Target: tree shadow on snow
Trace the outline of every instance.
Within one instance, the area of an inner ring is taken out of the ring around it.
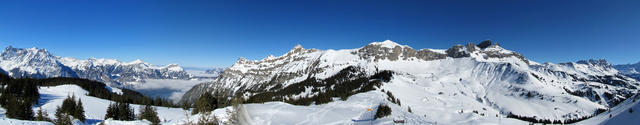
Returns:
[[[49,94],[40,94],[40,97],[38,101],[38,106],[41,106],[47,103],[52,100],[62,98],[59,96],[57,96]]]
[[[87,124],[93,125],[94,124],[98,124],[98,123],[103,121],[104,120],[96,119],[86,119],[85,122]]]

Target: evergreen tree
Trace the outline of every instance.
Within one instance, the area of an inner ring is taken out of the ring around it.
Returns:
[[[38,90],[37,84],[34,80],[30,79],[25,81],[27,82],[23,91],[24,91],[24,96],[28,99],[24,101],[26,101],[30,102],[34,104],[36,104],[39,97],[40,96]]]
[[[153,125],[158,125],[160,124],[160,120],[157,115],[158,114],[155,108],[150,105],[145,105],[143,108],[141,105],[140,111],[141,109],[139,116],[138,114],[138,119],[141,120],[145,119],[153,123],[151,124]]]
[[[117,111],[118,113],[117,105],[116,103],[113,103],[109,104],[109,105],[106,111],[105,117],[104,119],[114,118],[113,119],[119,118],[118,115]]]
[[[209,92],[205,92],[205,93],[201,95],[199,99],[197,100],[195,104],[195,108],[193,112],[193,114],[208,112],[212,111],[217,108],[217,99]]]
[[[67,97],[64,101],[63,99],[63,103],[60,109],[62,113],[64,113],[70,115],[79,120],[83,122],[86,120],[84,113],[84,108],[83,108],[81,100],[80,99],[77,103],[75,100],[75,95],[71,96],[67,96]]]
[[[181,108],[184,110],[188,110],[191,106],[187,101],[184,101],[182,104]]]
[[[135,120],[135,117],[133,109],[128,105],[130,104],[119,102],[115,102],[117,103],[113,103],[108,106],[105,116],[105,119],[109,119],[110,118],[116,120],[121,120],[128,121]]]
[[[75,96],[66,96],[68,97],[64,100],[63,101],[61,108],[61,110],[62,112],[67,114],[72,115],[74,114],[77,106],[76,107]]]
[[[72,119],[70,115],[64,111],[63,111],[61,107],[57,107],[55,115],[56,116],[56,120],[54,122],[55,125],[72,125]]]
[[[391,108],[387,105],[381,104],[379,105],[374,118],[376,119],[384,117],[390,115],[392,111],[391,112]]]
[[[118,103],[118,114],[120,118],[121,119],[116,119],[119,120],[130,121],[135,120],[135,116],[134,111],[130,106],[128,103]]]
[[[85,113],[81,99],[78,99],[78,103],[76,105],[75,111],[73,116],[81,121],[83,121],[83,123],[86,119],[85,115],[83,114]]]
[[[31,110],[32,103],[30,102],[25,102],[25,100],[20,100],[20,98],[18,98],[10,96],[9,98],[8,96],[8,104],[6,110],[6,116],[10,118],[14,118],[22,120],[32,120],[34,115],[33,112],[32,108]]]
[[[36,114],[36,116],[34,120],[37,121],[51,121],[51,120],[48,116],[48,114],[45,110],[44,112],[40,106]]]

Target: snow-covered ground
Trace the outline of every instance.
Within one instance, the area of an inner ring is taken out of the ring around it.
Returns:
[[[371,91],[364,93],[356,94],[345,101],[341,101],[337,98],[333,99],[337,101],[326,104],[306,106],[297,106],[281,102],[269,102],[262,104],[246,104],[244,113],[248,123],[253,124],[267,125],[274,124],[369,124],[369,122],[355,122],[352,120],[361,120],[372,119],[373,114],[378,104],[387,103],[385,99],[386,95],[379,91]],[[59,85],[61,86],[40,87],[41,98],[38,105],[32,107],[35,113],[40,107],[48,113],[50,117],[54,116],[56,107],[61,105],[63,100],[68,96],[74,95],[78,98],[82,100],[87,120],[86,124],[95,124],[102,122],[108,106],[112,101],[97,98],[85,95],[87,91],[75,85]],[[436,124],[424,120],[423,115],[416,113],[421,107],[416,105],[413,113],[408,113],[405,108],[393,104],[389,104],[393,111],[391,116],[370,122],[376,124],[390,124],[395,120],[402,119],[411,124]],[[190,113],[178,108],[156,107],[160,118],[164,124],[180,124],[187,121],[185,113]],[[12,124],[45,125],[51,124],[46,122],[39,122],[10,119],[4,117],[4,110],[0,110],[0,124]],[[461,122],[474,124],[489,123],[523,123],[517,120],[493,118],[489,117],[485,119],[469,122]],[[109,124],[128,125],[147,124],[150,122],[144,120],[132,121],[124,121],[106,120],[105,123]],[[226,111],[231,110],[231,106],[214,110],[212,114],[225,122],[227,117]],[[463,114],[456,114],[466,118],[477,118],[480,117],[468,112]],[[201,114],[188,116],[190,121],[197,121]],[[436,116],[426,116],[435,119],[453,119]],[[139,105],[132,104],[133,109],[138,113]],[[369,107],[374,110],[368,111]]]
[[[290,124],[392,124],[394,120],[403,120],[408,124],[526,124],[526,122],[507,118],[491,108],[484,110],[485,106],[480,103],[472,103],[466,102],[462,105],[456,103],[452,104],[442,100],[474,100],[461,96],[453,96],[446,98],[431,98],[430,94],[438,94],[437,90],[431,90],[423,85],[407,82],[407,76],[397,75],[390,81],[381,87],[387,91],[404,91],[393,93],[395,97],[401,100],[402,105],[396,105],[386,101],[387,95],[379,90],[356,94],[344,101],[334,98],[335,101],[326,104],[305,106],[298,106],[280,102],[273,102],[245,104],[245,116],[249,124],[265,125]],[[82,100],[88,120],[85,124],[96,124],[103,121],[108,124],[127,125],[149,124],[145,120],[129,121],[103,120],[107,107],[112,101],[86,96],[87,91],[75,85],[59,85],[61,86],[40,87],[41,98],[38,105],[33,107],[34,113],[40,108],[48,112],[49,116],[53,117],[57,106],[60,106],[66,97],[73,95]],[[577,124],[616,124],[637,123],[640,113],[636,112],[632,113],[627,112],[629,107],[640,110],[639,101],[628,100],[616,107],[612,108],[610,112],[606,112],[591,119],[583,121]],[[166,124],[171,125],[184,123],[187,119],[186,112],[179,108],[157,107],[160,119]],[[0,124],[50,125],[50,123],[9,119],[4,116],[4,109],[0,109]],[[381,103],[389,105],[393,110],[391,116],[371,121],[374,112]],[[226,111],[232,107],[217,109],[212,113],[224,122],[227,117]],[[197,121],[201,114],[188,116],[190,121]],[[131,106],[138,112],[139,104]],[[412,108],[412,113],[407,111],[408,106]],[[472,113],[474,109],[480,113]],[[448,95],[454,95],[451,93],[442,93]],[[610,113],[613,117],[608,119]],[[450,87],[461,87],[454,85]],[[425,96],[415,96],[426,94]],[[458,112],[462,109],[463,113]],[[366,109],[374,109],[369,111]]]
[[[605,112],[586,120],[577,123],[577,124],[594,125],[615,125],[636,124],[640,124],[640,112],[640,105],[638,105],[640,102],[640,96],[637,95],[625,101],[617,106],[612,108],[608,111]],[[634,112],[629,112],[630,107],[633,111]]]
[[[40,105],[34,106],[33,109],[35,113],[40,107],[48,113],[50,117],[54,117],[55,111],[57,107],[62,105],[63,100],[68,96],[74,95],[78,98],[82,100],[83,106],[85,109],[85,113],[87,120],[87,124],[95,124],[102,121],[104,118],[108,105],[115,102],[90,96],[85,96],[88,92],[80,87],[75,85],[59,85],[61,86],[41,87],[40,86],[39,90],[41,97],[39,101]],[[157,107],[158,117],[166,124],[170,124],[179,122],[181,120],[186,118],[184,110],[180,108]],[[132,108],[138,113],[140,105],[132,104]]]

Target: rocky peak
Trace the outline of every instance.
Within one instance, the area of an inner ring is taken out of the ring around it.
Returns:
[[[469,49],[465,49],[468,48],[462,45],[458,44],[446,50],[447,56],[449,57],[458,58],[465,57],[469,57],[470,55]],[[472,45],[471,43],[470,45],[466,45],[468,46]]]
[[[21,48],[14,48],[11,46],[9,46],[0,55],[2,58],[2,60],[12,60],[20,62],[30,63],[32,64],[40,62],[45,63],[56,63],[57,58],[59,57],[55,56],[49,52],[45,49],[39,49],[34,47],[25,49]]]
[[[236,64],[243,64],[249,62],[246,58],[242,57],[240,57],[240,59],[239,57],[235,63]]]
[[[184,71],[182,67],[181,67],[177,64],[170,64],[164,67],[161,68],[163,69],[167,69],[169,71],[173,71],[177,72]]]
[[[596,59],[590,59],[588,60],[581,60],[576,62],[576,63],[581,64],[593,65],[598,66],[610,67],[612,65],[609,62],[604,59],[594,60]]]
[[[376,46],[388,48],[395,48],[397,46],[403,46],[399,44],[390,40],[386,40],[382,42],[373,42],[367,45],[368,46]]]
[[[294,48],[289,51],[288,54],[298,53],[303,51],[304,50],[305,50],[302,45],[298,44],[294,46]]]
[[[39,49],[35,47],[31,48],[24,49],[22,48],[13,48],[12,46],[8,46],[3,52],[2,55],[5,56],[12,56],[29,55],[40,56],[55,57],[45,49]]]
[[[491,40],[486,40],[481,42],[476,46],[482,49],[484,49],[492,45],[492,44]]]
[[[263,61],[272,60],[276,58],[276,57],[271,54],[266,57],[261,60]]]

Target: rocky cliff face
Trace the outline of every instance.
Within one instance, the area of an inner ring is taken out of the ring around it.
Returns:
[[[612,107],[629,97],[637,93],[638,87],[637,81],[621,74],[604,60],[589,60],[557,64],[548,63],[542,64],[530,61],[520,54],[504,49],[499,45],[486,41],[477,46],[471,43],[464,45],[456,45],[446,50],[432,49],[416,49],[390,41],[375,42],[360,48],[340,50],[327,50],[305,49],[299,45],[280,57],[270,56],[264,59],[252,61],[241,58],[232,66],[224,71],[221,76],[212,82],[198,84],[184,95],[183,101],[193,101],[203,93],[211,92],[221,96],[240,96],[253,102],[270,101],[282,101],[294,104],[310,104],[299,100],[308,100],[320,104],[332,99],[323,96],[339,97],[359,92],[379,88],[386,89],[390,92],[425,101],[425,98],[440,98],[440,102],[423,102],[435,106],[451,107],[447,104],[463,104],[486,105],[505,115],[509,113],[540,118],[564,120],[592,115],[600,110]],[[365,81],[379,79],[380,73],[389,71],[393,77],[380,85]],[[424,94],[410,94],[404,91],[414,90]],[[398,86],[405,83],[414,87]],[[459,98],[451,101],[444,98]],[[429,94],[427,93],[450,93],[448,94]],[[410,105],[425,105],[420,103]],[[464,108],[470,107],[460,105]]]
[[[2,52],[0,62],[0,68],[5,71],[7,71],[10,76],[19,78],[22,77],[41,78],[56,77],[68,77],[83,78],[105,82],[105,83],[115,85],[125,85],[132,82],[144,82],[144,79],[189,79],[190,75],[177,65],[174,64],[163,67],[157,67],[138,60],[131,62],[122,62],[112,59],[99,59],[91,58],[87,60],[79,60],[67,57],[62,58],[54,55],[44,49],[31,48],[27,49],[15,48],[9,46]]]

